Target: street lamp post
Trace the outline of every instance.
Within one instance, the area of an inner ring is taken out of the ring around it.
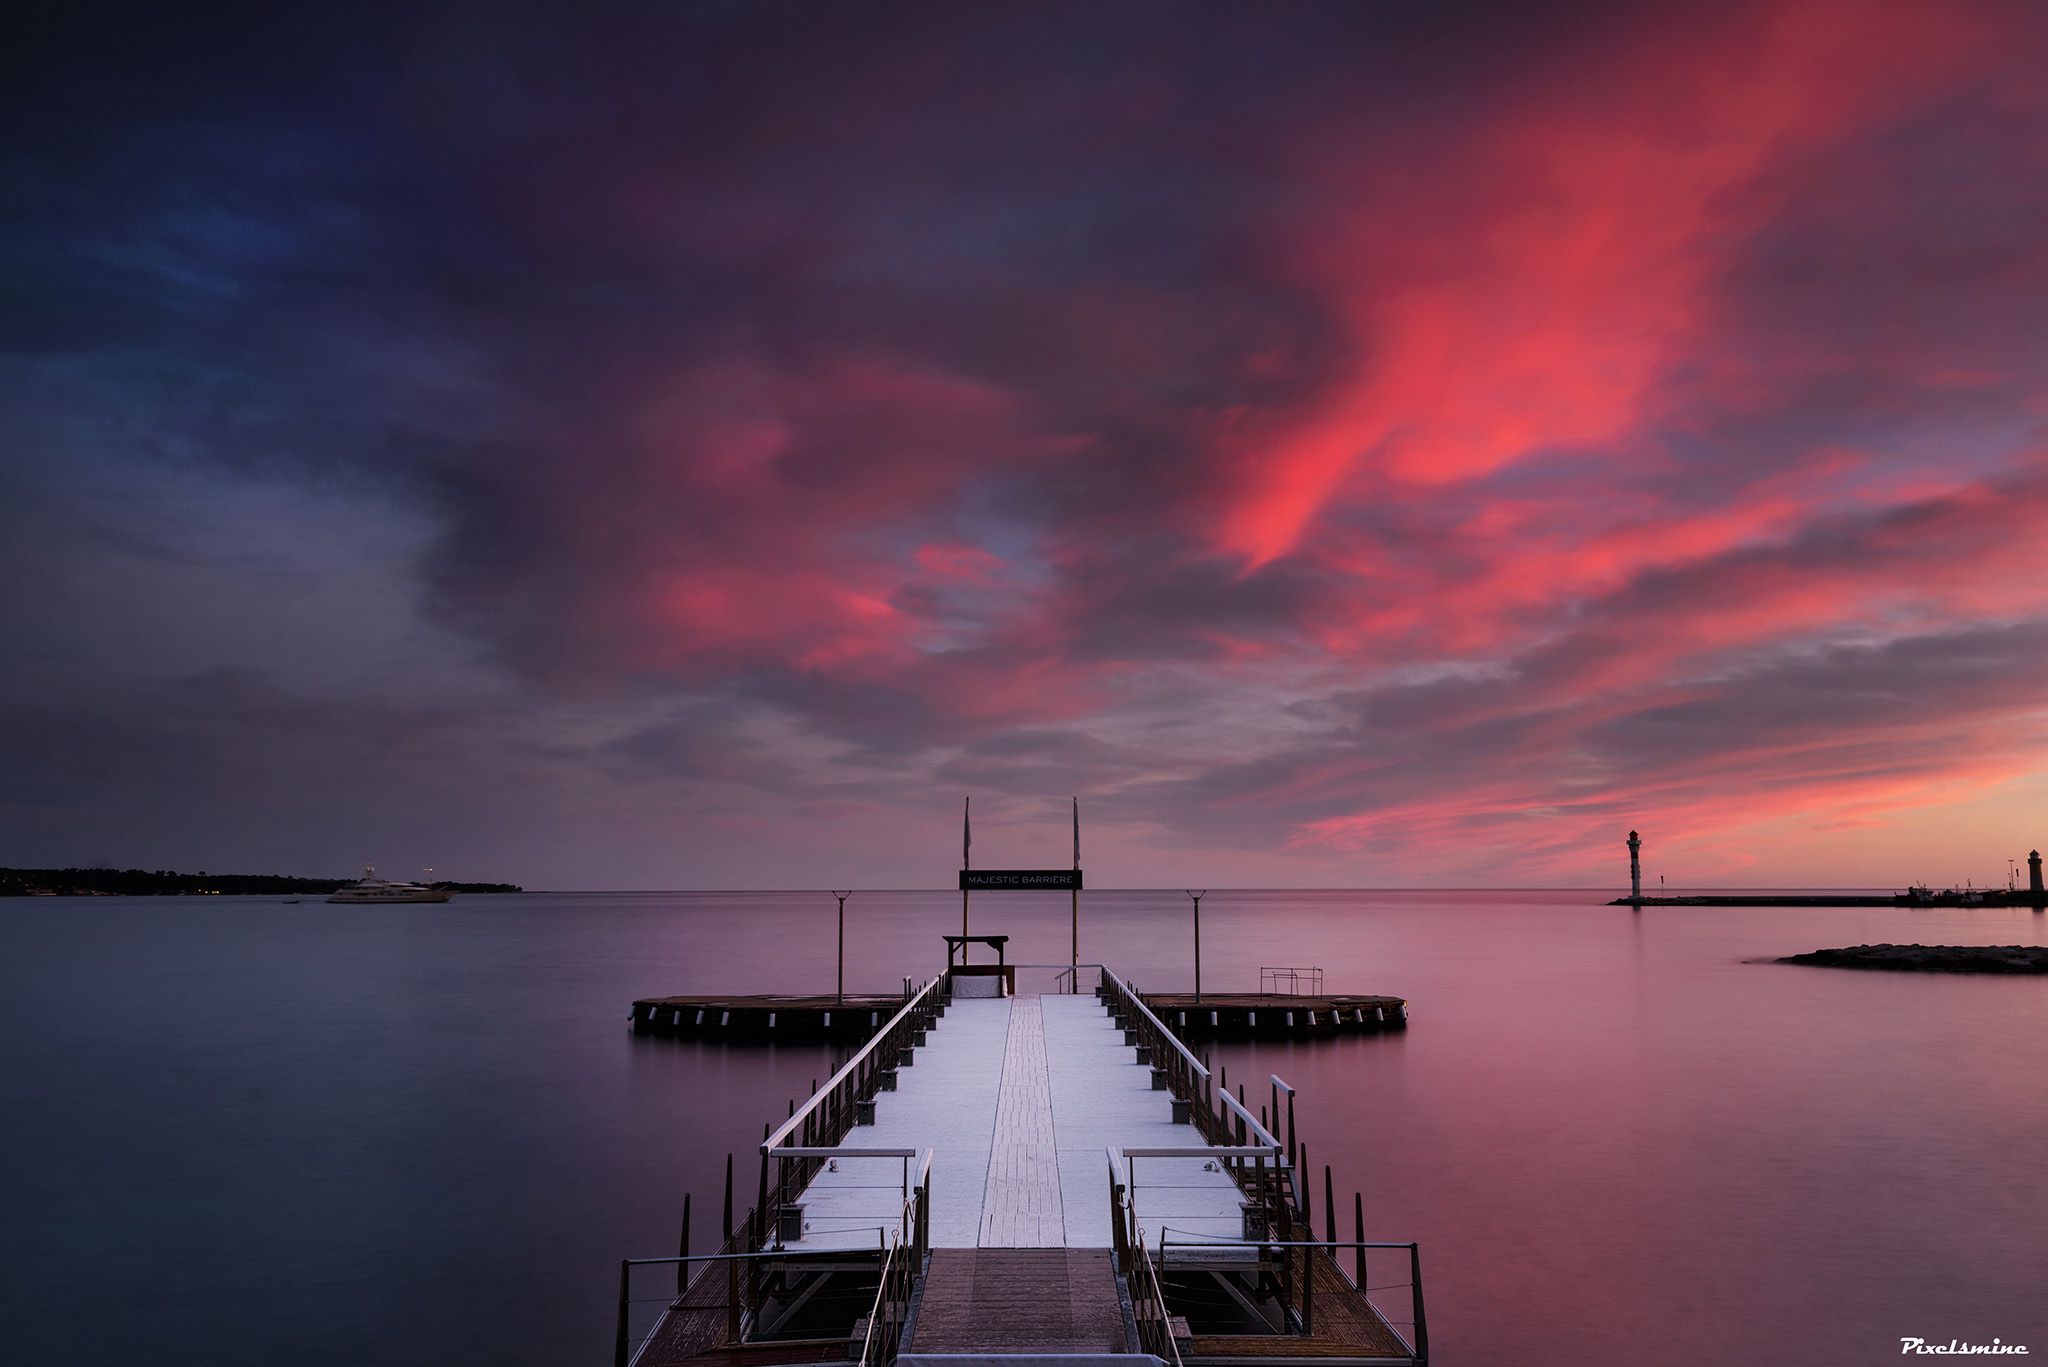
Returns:
[[[1201,898],[1206,895],[1207,890],[1197,891],[1189,890],[1188,894],[1193,902],[1194,970],[1195,999],[1198,1003],[1202,1000],[1201,979],[1200,910]]]
[[[852,894],[850,890],[846,892],[833,892],[838,904],[837,922],[838,942],[836,992],[837,1004],[844,1005],[845,900]]]

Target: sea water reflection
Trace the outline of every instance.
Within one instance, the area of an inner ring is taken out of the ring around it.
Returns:
[[[258,899],[68,900],[0,905],[0,1210],[0,1355],[27,1362],[600,1363],[606,1356],[618,1258],[672,1252],[683,1191],[695,1193],[700,1246],[714,1221],[726,1153],[742,1155],[832,1061],[822,1046],[725,1047],[631,1036],[625,1006],[636,996],[685,991],[821,991],[833,981],[833,901],[822,893],[466,897],[444,907],[341,908]],[[1203,904],[1204,986],[1253,988],[1261,963],[1320,964],[1333,987],[1408,996],[1415,1024],[1406,1034],[1213,1050],[1235,1080],[1279,1072],[1296,1085],[1311,1166],[1364,1193],[1369,1237],[1421,1239],[1437,1360],[1455,1363],[1864,1363],[1897,1353],[1902,1336],[2048,1345],[2048,1179],[2037,1153],[2048,1124],[2048,981],[1852,973],[1749,962],[1824,945],[1884,940],[2043,944],[2044,918],[2022,911],[1668,909],[1635,914],[1571,892],[1306,893],[1213,891]],[[943,966],[940,933],[959,929],[957,893],[859,893],[849,904],[849,990],[884,991]],[[1083,894],[1082,952],[1154,988],[1191,984],[1188,903],[1179,892]],[[1069,947],[1064,894],[978,895],[974,929],[1010,933],[1013,960],[1060,961]]]

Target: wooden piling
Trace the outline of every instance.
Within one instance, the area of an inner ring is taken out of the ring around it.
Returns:
[[[684,1197],[678,1255],[681,1260],[677,1266],[677,1292],[680,1296],[687,1288],[690,1247],[691,1195],[686,1192]]]
[[[1410,1250],[1412,1293],[1415,1319],[1414,1324],[1416,1357],[1418,1362],[1428,1362],[1428,1338],[1419,1260],[1419,1247],[1411,1245]]]
[[[1363,1293],[1368,1293],[1368,1265],[1364,1234],[1362,1192],[1354,1191],[1354,1237],[1356,1245],[1354,1262],[1356,1286]]]
[[[615,1367],[626,1367],[630,1353],[630,1287],[631,1261],[621,1260],[615,1336]]]

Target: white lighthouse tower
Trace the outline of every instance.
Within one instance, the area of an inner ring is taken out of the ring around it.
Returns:
[[[1639,906],[1642,900],[1640,859],[1639,855],[1641,840],[1638,832],[1632,829],[1629,833],[1627,843],[1630,855],[1631,901]]]

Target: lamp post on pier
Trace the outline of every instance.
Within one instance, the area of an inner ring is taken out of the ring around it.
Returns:
[[[971,869],[971,796],[963,799],[963,874]],[[961,960],[963,967],[967,961],[967,949],[966,938],[969,932],[969,890],[963,877],[961,891],[962,895]]]
[[[1078,812],[1078,797],[1073,797],[1073,867],[1077,877],[1070,891],[1071,924],[1070,977],[1070,992],[1078,993],[1078,903],[1080,860],[1080,834]]]
[[[1200,912],[1201,898],[1206,895],[1206,890],[1199,891],[1187,890],[1193,902],[1194,974],[1195,999],[1198,1004],[1202,1000],[1201,979]]]
[[[846,892],[833,892],[838,904],[837,919],[837,938],[838,944],[837,959],[836,1000],[837,1004],[843,1006],[844,998],[845,900],[852,894],[850,890]]]

